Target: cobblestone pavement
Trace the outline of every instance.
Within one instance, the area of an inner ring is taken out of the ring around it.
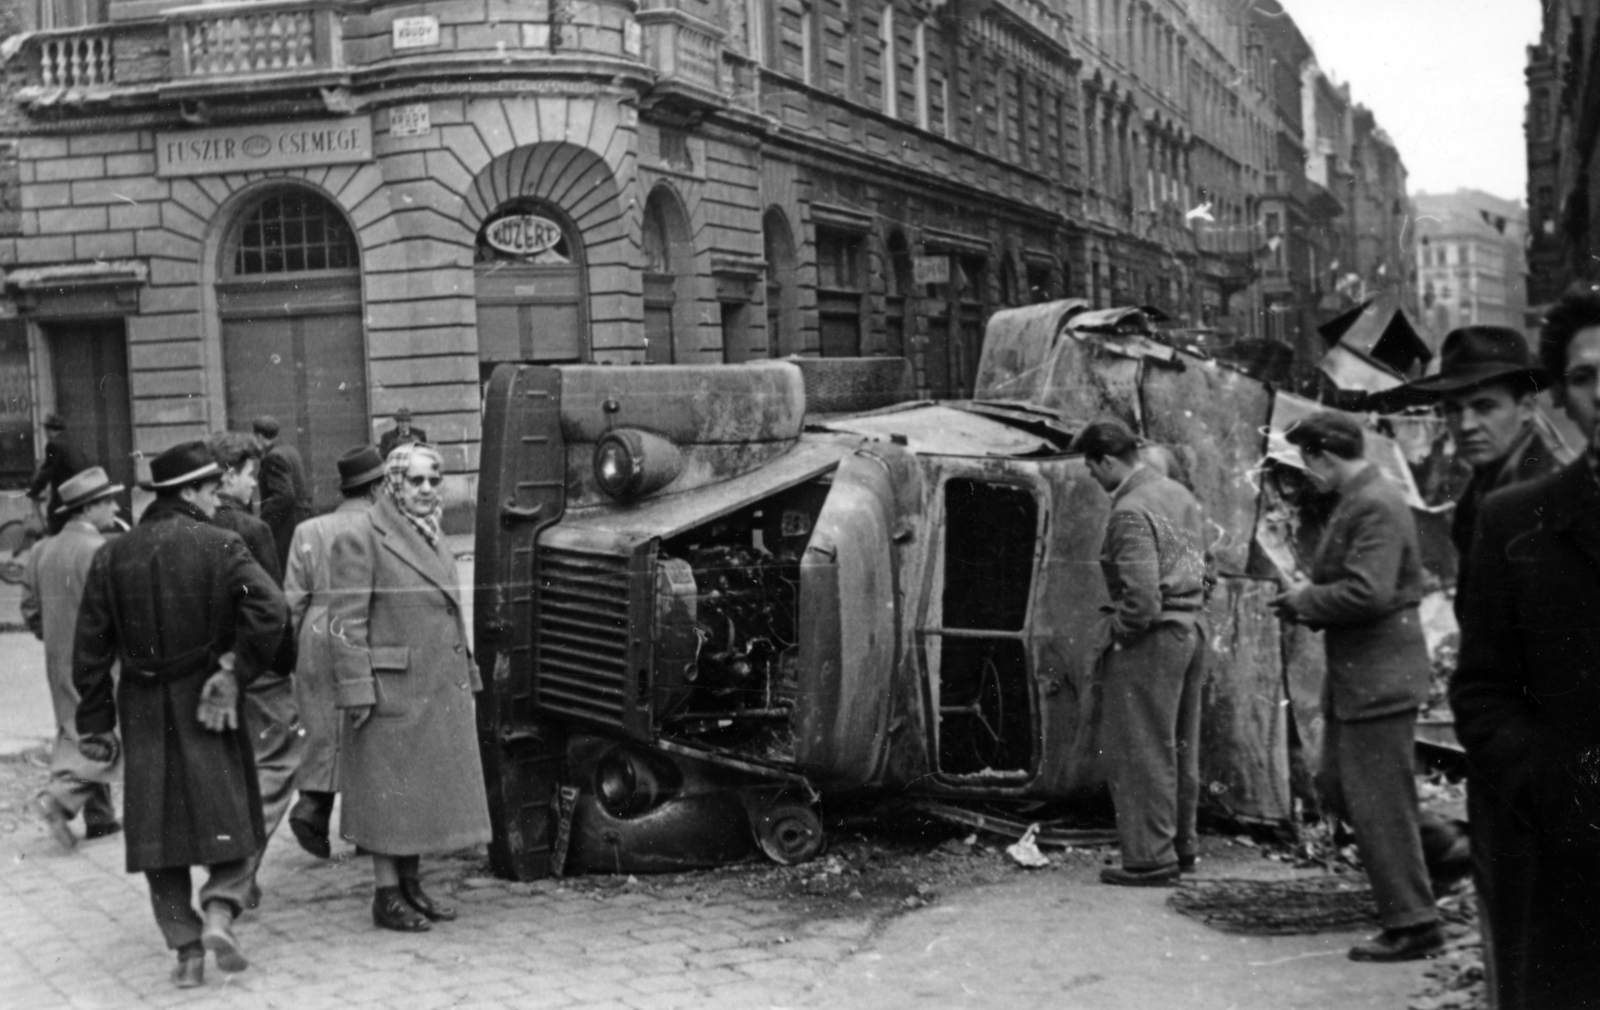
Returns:
[[[188,992],[173,990],[166,976],[172,964],[151,917],[142,877],[124,873],[121,840],[99,840],[66,855],[30,823],[0,839],[0,937],[0,1007],[169,1007],[211,1003],[225,991],[228,1007],[311,1009],[357,1005],[415,1008],[582,1008],[763,1007],[783,1004],[824,975],[874,929],[870,916],[806,921],[778,902],[704,890],[692,883],[657,885],[595,880],[514,884],[479,876],[475,857],[424,861],[429,883],[461,905],[462,918],[417,936],[377,931],[369,921],[370,881],[366,861],[348,858],[322,862],[300,852],[289,837],[275,837],[260,880],[267,895],[260,909],[241,918],[236,930],[252,962],[248,971],[229,977],[209,963],[207,988]]]

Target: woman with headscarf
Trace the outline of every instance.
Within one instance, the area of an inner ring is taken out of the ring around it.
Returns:
[[[472,661],[460,603],[457,568],[440,532],[442,460],[436,449],[424,443],[397,446],[388,458],[385,491],[363,521],[340,533],[330,546],[330,621],[337,705],[347,714],[339,767],[339,790],[343,796],[341,835],[372,856],[376,891],[372,915],[379,928],[423,932],[433,922],[455,919],[456,911],[429,896],[420,885],[419,854],[454,850],[489,841],[491,833],[476,734],[473,693],[483,686]]]

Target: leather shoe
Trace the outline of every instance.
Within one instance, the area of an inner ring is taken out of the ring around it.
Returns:
[[[1178,856],[1178,868],[1181,873],[1186,874],[1195,872],[1197,868],[1198,856],[1194,854]]]
[[[198,988],[204,985],[204,973],[205,963],[203,950],[199,956],[191,957],[181,957],[171,973],[172,980],[177,988],[182,989]]]
[[[402,877],[400,884],[401,894],[407,903],[431,921],[454,921],[459,916],[456,907],[434,901],[423,889],[419,879]]]
[[[319,830],[315,824],[307,820],[291,816],[289,820],[290,829],[300,847],[307,852],[321,859],[328,859],[331,855],[331,844],[326,830]]]
[[[233,973],[244,971],[249,964],[232,930],[234,915],[232,908],[226,902],[214,901],[205,906],[205,920],[201,938],[203,946],[214,953],[219,969]]]
[[[1100,878],[1103,883],[1124,886],[1168,886],[1177,883],[1181,872],[1177,863],[1166,866],[1137,870],[1120,867],[1107,867],[1101,870]]]
[[[35,798],[35,807],[50,834],[57,844],[69,851],[74,850],[79,841],[70,828],[68,815],[52,797],[42,793]]]
[[[1348,955],[1351,960],[1369,962],[1394,962],[1430,958],[1442,952],[1445,945],[1445,937],[1438,924],[1434,922],[1402,929],[1385,929],[1365,942],[1351,948]]]
[[[120,833],[123,829],[121,823],[115,820],[107,822],[86,825],[85,838],[91,840],[112,836]]]
[[[381,928],[404,932],[423,932],[431,929],[431,923],[405,899],[399,886],[376,888],[372,911],[374,924]]]

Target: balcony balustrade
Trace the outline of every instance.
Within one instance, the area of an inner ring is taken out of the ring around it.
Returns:
[[[88,90],[109,87],[114,81],[114,64],[111,32],[105,28],[98,26],[93,28],[44,33],[37,39],[39,84],[48,89]]]
[[[338,11],[333,4],[304,0],[288,3],[256,2],[178,8],[165,13],[170,25],[173,79],[231,78],[310,73],[337,69],[342,62]]]
[[[654,93],[656,101],[670,101],[693,106],[708,107],[725,105],[727,100],[722,88],[722,43],[726,33],[720,28],[677,9],[657,8],[640,11],[636,17],[642,33],[644,62],[657,72],[658,77]]]

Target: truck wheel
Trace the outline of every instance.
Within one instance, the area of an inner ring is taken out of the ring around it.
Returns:
[[[763,852],[776,863],[787,866],[800,864],[817,856],[822,850],[825,838],[820,819],[814,810],[805,805],[782,803],[770,808],[761,815],[755,827],[758,842]]]

